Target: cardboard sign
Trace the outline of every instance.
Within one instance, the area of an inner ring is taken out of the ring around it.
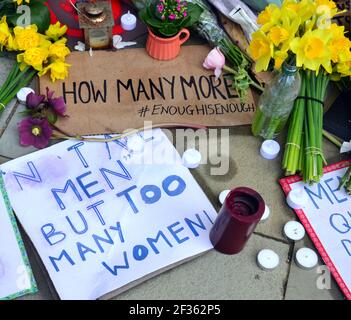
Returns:
[[[247,101],[243,104],[231,87],[232,80],[225,76],[216,80],[213,72],[203,68],[202,63],[210,50],[209,46],[187,46],[182,48],[180,56],[173,61],[160,61],[150,58],[144,49],[128,49],[115,52],[95,51],[92,58],[87,52],[77,52],[70,55],[67,62],[72,65],[69,77],[64,81],[58,81],[53,84],[48,77],[40,77],[40,89],[43,94],[47,87],[65,98],[68,108],[68,117],[60,120],[56,125],[63,130],[71,135],[82,134],[100,134],[121,132],[126,129],[143,127],[145,121],[151,121],[155,124],[167,123],[195,124],[209,126],[228,126],[250,124],[254,115],[255,105],[251,91],[249,91]]]
[[[29,263],[25,250],[17,225],[14,215],[10,206],[1,175],[0,176],[0,300],[5,299],[13,299],[23,295],[36,292],[37,288]]]
[[[61,299],[95,299],[164,268],[204,252],[212,248],[208,235],[217,214],[211,204],[188,170],[182,165],[179,155],[173,146],[161,130],[155,130],[141,136],[145,141],[144,151],[139,154],[128,151],[127,139],[107,143],[67,141],[18,159],[8,162],[0,167],[4,174],[4,179],[10,200],[18,218],[33,242],[48,272]]]
[[[345,173],[351,162],[345,161],[324,168],[324,176],[320,183],[311,186],[304,184],[299,176],[289,177],[281,180],[280,183],[286,195],[293,189],[300,189],[307,193],[309,200],[308,204],[301,210],[295,210],[298,216],[322,257],[347,299],[351,300],[351,271],[350,267],[351,263],[351,196],[347,195],[344,189],[338,190],[339,183],[341,178]]]

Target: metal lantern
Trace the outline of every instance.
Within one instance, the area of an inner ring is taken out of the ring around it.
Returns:
[[[112,28],[115,24],[114,21],[112,8],[111,1],[95,1],[91,2],[81,2],[77,4],[77,8],[79,20],[79,25],[81,29],[84,29],[85,41],[86,46],[93,49],[107,49],[112,47]]]

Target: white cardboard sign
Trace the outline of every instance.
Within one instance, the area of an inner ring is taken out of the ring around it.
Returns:
[[[339,190],[338,186],[342,177],[345,173],[351,162],[345,161],[324,168],[324,175],[320,182],[311,186],[304,184],[299,176],[284,178],[280,182],[285,193],[287,194],[294,189],[300,189],[306,192],[309,200],[306,206],[300,210],[295,210],[298,216],[322,257],[347,299],[351,300],[351,196],[347,195],[344,189]]]
[[[0,177],[0,300],[5,299],[13,299],[29,293],[34,293],[37,291],[35,282],[20,234],[17,225],[15,218],[11,209],[1,176]]]
[[[168,266],[211,249],[212,245],[209,240],[209,232],[216,217],[216,212],[209,201],[188,170],[180,164],[180,157],[173,146],[161,130],[153,130],[141,135],[145,142],[144,152],[138,154],[129,150],[127,139],[107,143],[91,142],[67,141],[7,163],[0,167],[4,174],[4,179],[11,203],[23,226],[33,242],[47,269],[57,291],[61,299],[95,299]]]

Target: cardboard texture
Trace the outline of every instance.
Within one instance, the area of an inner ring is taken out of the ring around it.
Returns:
[[[62,95],[66,100],[68,117],[59,120],[56,125],[62,130],[70,135],[87,134],[119,133],[127,129],[143,127],[145,121],[152,121],[154,125],[159,124],[175,124],[214,126],[230,126],[251,124],[253,118],[255,107],[252,91],[248,92],[246,103],[241,103],[237,94],[231,87],[232,80],[225,75],[216,80],[213,71],[203,69],[202,63],[210,50],[209,46],[184,46],[179,57],[171,61],[157,61],[148,56],[145,49],[129,49],[116,52],[100,51],[95,51],[92,57],[86,52],[75,52],[68,57],[67,62],[72,65],[69,77],[64,81],[58,81],[53,84],[47,76],[40,78],[40,90],[43,94],[47,86],[56,92],[56,96]]]

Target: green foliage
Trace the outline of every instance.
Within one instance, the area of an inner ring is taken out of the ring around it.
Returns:
[[[181,19],[172,20],[172,21],[168,19],[162,20],[160,14],[157,10],[157,6],[156,2],[152,2],[151,4],[140,11],[139,15],[141,20],[148,25],[151,30],[158,36],[165,38],[172,37],[179,33],[181,29],[190,27],[198,21],[203,11],[201,7],[195,4],[189,3],[187,5],[187,16]]]
[[[31,24],[34,24],[38,26],[38,31],[44,34],[48,28],[50,24],[50,13],[48,8],[44,4],[45,0],[33,0],[28,4],[24,3],[24,5],[29,5],[31,12]],[[0,0],[0,17],[6,15],[9,23],[12,27],[16,26],[18,18],[24,13],[21,12],[17,13],[17,4],[11,0]]]

